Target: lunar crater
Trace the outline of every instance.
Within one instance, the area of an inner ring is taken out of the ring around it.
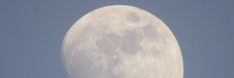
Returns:
[[[137,13],[133,12],[131,12],[126,15],[128,21],[135,22],[136,23],[140,21],[140,18]]]
[[[127,34],[121,39],[123,39],[121,45],[121,50],[125,53],[132,55],[133,55],[141,51],[142,48],[140,44],[139,43],[142,39],[142,37],[138,34],[137,34],[135,30],[133,31],[128,31],[124,34]]]
[[[96,41],[96,45],[98,48],[99,49],[105,53],[105,54],[109,55],[114,52],[115,52],[115,50],[121,45],[121,41],[122,42],[120,37],[114,34],[109,34],[105,33],[100,37],[102,38],[100,38]]]
[[[109,55],[115,53],[116,49],[120,48],[123,53],[131,54],[135,54],[141,51],[142,48],[139,42],[143,39],[138,33],[137,34],[135,30],[133,31],[126,31],[124,35],[125,36],[121,36],[123,37],[117,35],[113,33],[110,34],[104,33],[103,36],[96,41],[96,46],[102,51],[106,54]]]
[[[163,38],[162,33],[158,31],[157,27],[153,25],[148,25],[142,28],[143,30],[144,36],[145,36],[150,39],[152,40],[156,40],[161,39]]]

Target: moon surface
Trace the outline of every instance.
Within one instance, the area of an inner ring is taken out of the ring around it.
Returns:
[[[62,54],[65,67],[70,78],[183,78],[183,64],[181,51],[176,39],[173,34],[167,26],[158,18],[152,14],[142,9],[136,7],[124,5],[113,5],[109,6],[102,7],[88,13],[81,18],[70,28],[65,37],[63,42],[62,49]]]

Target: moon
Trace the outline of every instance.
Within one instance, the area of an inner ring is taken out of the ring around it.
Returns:
[[[62,46],[62,55],[65,68],[70,78],[183,78],[183,61],[181,51],[177,41],[175,37],[171,31],[164,22],[152,14],[142,9],[133,6],[123,5],[111,5],[109,6],[102,7],[88,13],[78,20],[68,31],[65,36]]]

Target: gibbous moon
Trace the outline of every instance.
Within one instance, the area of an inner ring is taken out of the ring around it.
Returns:
[[[142,9],[136,7],[124,5],[113,5],[100,8],[90,12],[81,18],[70,28],[65,37],[63,42],[62,49],[62,54],[65,67],[70,78],[183,78],[183,64],[181,51],[176,39],[173,34],[167,26],[158,18],[152,14]]]

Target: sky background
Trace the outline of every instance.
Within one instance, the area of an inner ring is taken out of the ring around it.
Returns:
[[[67,78],[61,59],[61,47],[64,36],[70,27],[81,17],[87,13],[97,8],[108,5],[117,4],[123,4],[135,6],[147,10],[158,17],[165,22],[175,35],[180,45],[182,51],[184,63],[184,78],[234,78],[234,0],[156,0],[152,1],[134,0],[130,1],[120,0],[91,0],[83,0],[85,1],[77,0],[0,0],[0,78]]]

